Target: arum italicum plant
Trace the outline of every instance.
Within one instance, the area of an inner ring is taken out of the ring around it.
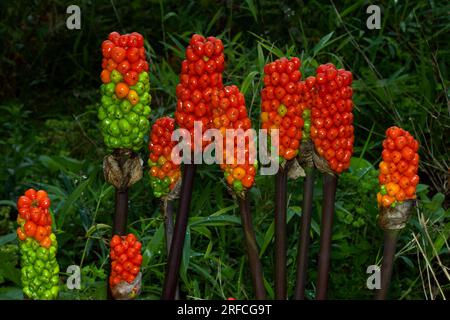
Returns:
[[[272,150],[278,148],[280,167],[275,179],[275,190],[276,194],[275,215],[275,299],[285,300],[287,295],[286,236],[286,227],[287,221],[286,212],[288,171],[299,151],[304,122],[302,115],[300,89],[301,72],[299,70],[301,62],[296,56],[290,59],[281,58],[264,66],[264,87],[261,92],[262,104],[261,117],[262,129],[266,129],[269,133],[273,130],[278,130],[279,141],[271,141]]]
[[[383,142],[382,160],[379,166],[379,177],[380,189],[377,195],[377,200],[379,208],[379,225],[384,231],[384,243],[383,258],[381,270],[381,287],[377,293],[376,299],[383,300],[387,298],[392,273],[398,235],[405,226],[410,215],[416,198],[416,187],[419,181],[419,177],[417,174],[419,162],[419,156],[418,154],[419,144],[409,132],[394,126],[386,130],[386,138]]]
[[[177,104],[175,115],[175,120],[178,126],[188,130],[190,134],[190,144],[192,151],[202,151],[206,145],[202,138],[198,141],[194,140],[194,122],[198,121],[202,122],[202,129],[206,130],[211,127],[212,120],[211,107],[211,96],[213,91],[223,89],[222,74],[224,66],[223,42],[215,37],[206,38],[195,33],[191,38],[185,52],[186,58],[182,63],[179,83],[176,88]],[[186,231],[194,178],[197,165],[192,162],[184,165],[180,192],[179,209],[175,225],[174,232],[169,254],[162,295],[162,299],[171,299],[175,298],[182,253]]]
[[[229,190],[239,203],[241,218],[251,274],[256,299],[265,299],[266,295],[263,276],[262,266],[259,256],[257,244],[253,227],[250,209],[250,201],[248,191],[253,186],[257,169],[257,163],[256,159],[252,159],[252,154],[256,154],[255,146],[252,137],[244,136],[238,133],[237,137],[227,138],[227,129],[243,129],[242,133],[251,128],[251,122],[246,109],[244,95],[240,92],[238,86],[227,86],[222,90],[217,90],[213,93],[212,100],[213,128],[220,130],[223,137],[223,155],[220,167],[223,171]],[[239,153],[241,155],[243,162],[239,161]]]
[[[173,201],[179,197],[181,181],[181,172],[180,165],[176,164],[172,161],[172,150],[177,142],[170,140],[175,127],[175,120],[170,117],[161,117],[155,121],[149,135],[149,149],[150,153],[148,162],[150,169],[149,171],[150,181],[154,196],[161,199],[161,213],[164,219],[166,243],[166,249],[168,256],[169,254],[173,236],[174,219],[173,210]],[[177,299],[179,296],[178,287],[175,294]]]
[[[144,137],[149,130],[150,102],[148,66],[145,53],[143,36],[137,32],[121,35],[116,32],[112,32],[101,46],[103,56],[101,78],[103,83],[100,88],[101,96],[101,102],[98,109],[98,118],[100,122],[100,127],[107,149],[113,151],[104,160],[103,164],[105,179],[116,188],[115,207],[115,213],[113,221],[112,235],[124,236],[126,231],[128,210],[128,188],[142,178],[142,167],[141,160],[136,152],[140,150],[144,144]],[[108,288],[108,298],[112,297],[110,288]]]
[[[317,67],[315,79],[308,78],[313,85],[314,89],[311,113],[311,130],[310,134],[315,151],[312,155],[314,166],[324,174],[323,185],[323,200],[319,255],[318,260],[318,270],[316,292],[316,299],[321,300],[327,297],[330,263],[331,238],[334,212],[334,206],[338,175],[349,167],[352,154],[354,141],[352,87],[352,73],[343,69],[337,69],[331,62]]]

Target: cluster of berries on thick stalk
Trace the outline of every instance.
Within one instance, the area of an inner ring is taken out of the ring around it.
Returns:
[[[31,299],[57,299],[59,288],[59,267],[56,259],[57,245],[56,237],[52,230],[52,219],[49,210],[51,204],[46,191],[42,190],[37,191],[33,189],[29,189],[17,200],[17,206],[19,213],[17,220],[18,224],[17,233],[21,257],[21,277],[24,295]]]
[[[271,145],[276,148],[278,143],[280,160],[284,159],[289,160],[293,159],[298,153],[302,137],[302,131],[304,124],[303,114],[306,109],[306,104],[302,103],[302,93],[304,86],[300,81],[302,75],[299,69],[301,65],[301,61],[296,56],[290,59],[282,58],[268,64],[264,68],[264,88],[261,93],[262,97],[262,111],[261,113],[262,129],[267,129],[269,133],[273,129],[279,129],[279,141],[271,141]]]
[[[312,122],[311,131],[311,138],[319,155],[326,159],[331,170],[337,173],[340,173],[349,168],[353,149],[354,138],[353,117],[352,111],[353,107],[352,95],[353,93],[351,86],[352,82],[352,73],[343,69],[337,69],[331,62],[318,67],[316,71],[316,75],[315,79],[310,77],[305,81],[315,88],[315,96],[311,111],[311,118]]]
[[[191,38],[190,42],[186,49],[186,58],[182,63],[180,77],[180,81],[176,88],[177,104],[175,115],[175,119],[179,127],[189,130],[191,135],[190,147],[194,150],[194,143],[201,144],[196,148],[203,149],[206,145],[206,141],[192,141],[194,129],[194,122],[199,121],[202,125],[202,131],[208,130],[211,126],[211,108],[210,104],[213,91],[217,89],[222,89],[223,85],[222,80],[222,73],[224,69],[224,60],[223,45],[221,40],[214,37],[205,38],[195,33]]]
[[[124,281],[131,284],[139,273],[142,262],[142,257],[141,252],[142,244],[137,239],[135,235],[131,233],[125,236],[114,235],[111,240],[110,245],[111,273],[109,281],[111,287],[113,287]]]
[[[379,166],[379,175],[380,191],[377,195],[377,200],[380,207],[394,207],[405,200],[415,198],[416,188],[419,181],[418,171],[419,157],[418,153],[419,144],[408,131],[394,126],[386,130],[386,138],[383,142],[382,160]]]
[[[177,142],[170,140],[175,126],[175,120],[170,117],[163,117],[156,120],[152,127],[150,134],[150,141],[148,146],[150,153],[148,162],[150,169],[150,180],[154,195],[156,197],[166,196],[175,186],[181,174],[180,165],[173,162],[171,155],[173,148]]]
[[[125,148],[137,151],[143,146],[145,135],[149,128],[150,104],[151,100],[148,69],[148,64],[145,59],[144,37],[136,32],[122,35],[113,31],[101,45],[103,57],[101,79],[103,83],[100,89],[102,96],[97,118],[101,121],[100,127],[106,144],[109,149]]]
[[[212,124],[213,128],[220,130],[223,137],[223,143],[222,147],[223,153],[223,158],[220,166],[223,171],[227,183],[234,191],[239,193],[252,187],[255,179],[257,163],[256,159],[252,159],[252,155],[256,155],[254,141],[248,136],[244,135],[245,131],[251,128],[251,122],[246,109],[244,96],[236,85],[223,87],[223,90],[217,90],[213,93],[211,101],[212,111]],[[234,132],[228,139],[226,129],[243,130]],[[233,153],[228,154],[227,149]],[[239,141],[242,145],[240,149]],[[241,153],[241,159],[238,157]]]

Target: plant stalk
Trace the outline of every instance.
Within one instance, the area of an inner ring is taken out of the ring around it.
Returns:
[[[386,300],[388,295],[391,278],[392,274],[397,242],[399,231],[397,230],[385,230],[384,237],[384,243],[383,258],[381,270],[381,286],[376,295],[376,300]]]
[[[331,245],[332,229],[334,215],[335,197],[337,185],[337,176],[328,173],[324,173],[323,200],[322,221],[320,239],[320,247],[318,261],[318,272],[316,298],[318,300],[325,300],[327,296],[330,266]]]
[[[308,257],[309,251],[312,208],[314,183],[314,168],[305,168],[306,174],[304,182],[303,199],[301,223],[299,239],[297,262],[296,287],[294,293],[294,300],[305,300],[305,289],[307,278]]]
[[[246,243],[248,258],[255,294],[257,300],[266,300],[266,294],[264,286],[262,266],[259,256],[255,235],[252,223],[252,219],[250,211],[250,202],[247,194],[245,194],[243,199],[239,197],[239,205]]]
[[[281,167],[276,175],[275,192],[276,190],[275,219],[275,298],[278,300],[286,300],[287,290],[286,260],[287,248],[286,243],[287,221],[286,207],[287,197],[287,174],[288,170],[286,165],[285,169]]]
[[[181,257],[184,245],[187,226],[189,209],[192,195],[192,191],[196,166],[195,164],[185,164],[182,181],[178,215],[176,220],[173,238],[171,243],[167,266],[166,273],[162,295],[162,300],[173,300],[175,297],[178,280],[180,264],[181,264]]]
[[[164,221],[165,228],[166,248],[167,255],[169,255],[174,231],[174,213],[173,215],[174,208],[173,201],[165,199],[163,201],[162,209]],[[175,296],[175,300],[179,300],[179,286],[177,285]]]
[[[128,208],[128,189],[118,190],[117,188],[115,194],[116,201],[115,212],[113,224],[113,235],[117,235],[121,236],[125,235],[126,231],[127,224]]]

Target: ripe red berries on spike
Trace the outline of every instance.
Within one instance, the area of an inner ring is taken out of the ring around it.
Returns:
[[[201,121],[203,132],[211,127],[211,95],[213,90],[223,88],[222,79],[222,73],[224,69],[224,60],[223,45],[221,40],[214,37],[205,38],[195,33],[191,38],[190,43],[186,49],[186,58],[182,63],[182,69],[180,75],[180,81],[176,88],[176,93],[178,100],[175,115],[175,119],[178,125],[182,128],[188,129],[193,137],[194,121]],[[198,141],[201,145],[203,149],[207,143]],[[195,144],[191,144],[192,148]]]
[[[112,288],[123,281],[132,283],[140,271],[142,260],[141,250],[142,246],[141,242],[139,242],[134,234],[129,234],[126,236],[122,236],[114,235],[111,240],[110,245],[111,273],[109,281]]]
[[[49,210],[51,202],[46,191],[42,190],[37,191],[33,189],[28,189],[24,195],[20,196],[17,202],[17,208],[19,213],[17,219],[19,226],[16,231],[19,240],[23,241],[29,238],[35,239],[41,246],[48,249],[52,243],[51,239],[52,229],[52,218]]]
[[[305,87],[300,81],[301,77],[301,73],[299,70],[301,63],[300,59],[294,57],[290,59],[282,58],[268,64],[264,68],[264,88],[261,93],[262,99],[262,110],[261,115],[262,129],[267,129],[269,132],[274,129],[279,129],[279,140],[278,144],[279,150],[279,156],[287,160],[293,159],[298,153],[302,136],[302,131],[304,124],[303,113],[307,105],[303,101],[302,94]],[[272,146],[277,146],[277,141],[272,141]]]
[[[251,128],[251,121],[247,113],[244,96],[236,85],[223,87],[223,90],[215,90],[211,96],[212,116],[212,124],[213,128],[220,130],[223,137],[223,162],[220,167],[224,172],[227,184],[236,192],[240,192],[251,188],[254,183],[257,165],[255,159],[251,159],[251,154],[255,155],[254,142],[249,136],[245,136],[244,132]],[[237,136],[227,140],[227,129],[242,130],[237,132]],[[239,163],[239,154],[242,153],[242,157],[243,163]],[[243,148],[239,150],[239,140],[243,144]],[[227,153],[228,147],[232,148],[233,152]]]
[[[343,69],[337,69],[333,64],[330,63],[317,67],[317,73],[314,81],[311,77],[306,82],[311,84],[315,83],[315,93],[312,104],[311,113],[311,130],[310,134],[316,150],[320,156],[326,159],[331,169],[336,173],[340,173],[349,168],[353,149],[354,138],[353,117],[352,111],[353,107],[351,82],[352,84],[352,73]]]

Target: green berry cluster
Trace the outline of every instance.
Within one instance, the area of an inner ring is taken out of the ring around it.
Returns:
[[[57,298],[59,289],[59,266],[56,259],[57,246],[56,237],[53,233],[50,236],[52,244],[48,249],[39,245],[39,243],[34,239],[30,237],[27,238],[23,241],[19,241],[19,245],[21,256],[21,276],[24,295],[31,299],[49,300]]]
[[[144,137],[147,133],[149,129],[149,118],[151,111],[150,105],[151,101],[149,78],[148,72],[140,72],[138,82],[134,85],[127,88],[123,82],[121,73],[114,69],[110,74],[111,82],[102,84],[100,90],[102,96],[100,105],[98,111],[98,118],[101,122],[100,127],[106,146],[110,149],[126,148],[137,152],[144,145]]]
[[[155,197],[160,198],[169,194],[170,192],[171,181],[170,177],[167,176],[162,179],[157,178],[159,177],[150,176],[150,183]]]

